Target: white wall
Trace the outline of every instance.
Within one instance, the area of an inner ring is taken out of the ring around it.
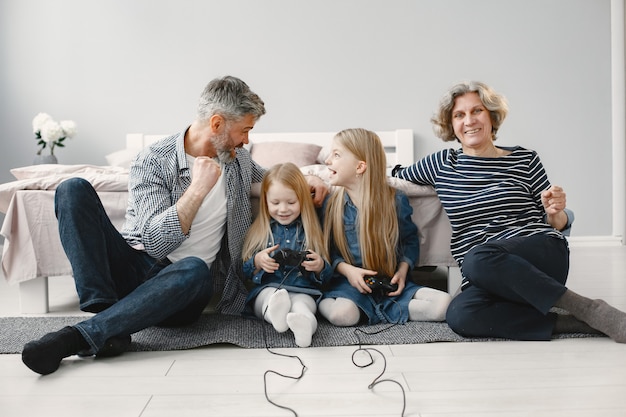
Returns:
[[[72,119],[78,123],[78,135],[56,153],[61,163],[105,164],[104,155],[122,148],[126,132],[166,133],[181,130],[193,119],[198,95],[208,80],[228,73],[242,78],[265,100],[268,113],[257,125],[257,131],[333,131],[358,126],[376,130],[411,128],[415,131],[416,157],[446,146],[433,136],[429,119],[440,97],[450,85],[464,79],[484,80],[509,98],[511,112],[500,132],[500,145],[520,145],[539,151],[552,182],[563,185],[567,191],[569,205],[577,214],[574,236],[607,236],[612,234],[611,61],[610,0],[319,0],[315,1],[279,0],[0,0],[0,124],[3,136],[0,157],[0,183],[13,179],[7,169],[30,164],[37,150],[30,123],[36,113],[45,111],[58,119]]]

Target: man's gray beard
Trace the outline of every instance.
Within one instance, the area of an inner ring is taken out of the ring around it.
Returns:
[[[228,151],[222,150],[217,152],[217,156],[218,162],[226,164],[232,162],[235,158],[231,152],[232,151]]]
[[[216,136],[213,142],[217,153],[217,158],[219,162],[224,164],[232,162],[234,158],[232,151],[232,149],[224,149],[225,146],[228,146],[229,142],[229,137],[228,132],[224,132],[226,133]]]

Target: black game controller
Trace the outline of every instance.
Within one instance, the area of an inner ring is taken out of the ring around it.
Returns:
[[[284,250],[279,250],[274,254],[273,259],[282,267],[293,267],[300,266],[301,263],[306,260],[309,260],[307,256],[311,252],[307,251],[298,251],[290,249],[282,249]]]
[[[383,277],[373,276],[365,276],[364,279],[366,284],[373,290],[380,290],[386,292],[395,292],[398,288],[398,284],[392,284],[391,279]]]

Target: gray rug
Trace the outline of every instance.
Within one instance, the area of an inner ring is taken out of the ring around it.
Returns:
[[[216,314],[204,314],[197,322],[190,326],[178,328],[166,328],[152,327],[133,334],[130,351],[159,351],[188,349],[215,344],[230,344],[246,348],[281,348],[296,347],[293,335],[290,331],[280,334],[275,331],[272,326],[259,320]],[[332,346],[408,344],[439,342],[465,342],[495,340],[499,339],[464,338],[453,332],[446,323],[416,322],[393,326],[386,325],[350,327],[336,327],[321,319],[318,328],[313,338],[311,347]],[[0,317],[0,353],[8,354],[21,353],[24,344],[45,334],[86,319],[85,317]],[[563,334],[556,338],[591,337],[594,335],[572,334]]]

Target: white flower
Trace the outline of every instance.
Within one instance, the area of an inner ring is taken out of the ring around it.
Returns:
[[[37,145],[41,147],[36,154],[40,155],[44,148],[48,147],[50,150],[50,154],[53,155],[55,147],[64,147],[64,139],[71,138],[76,134],[76,122],[69,120],[65,120],[57,123],[51,116],[45,113],[38,113],[32,121],[33,131],[37,141]]]
[[[41,132],[42,139],[50,145],[58,140],[63,137],[63,129],[59,123],[51,119],[46,122],[42,127]]]
[[[60,125],[64,133],[63,137],[64,136],[68,138],[72,138],[75,135],[76,131],[76,123],[73,121],[68,120],[60,121]]]
[[[40,133],[42,128],[44,124],[50,120],[52,120],[51,116],[45,113],[38,113],[34,118],[32,122],[33,129],[33,133],[37,134]]]

